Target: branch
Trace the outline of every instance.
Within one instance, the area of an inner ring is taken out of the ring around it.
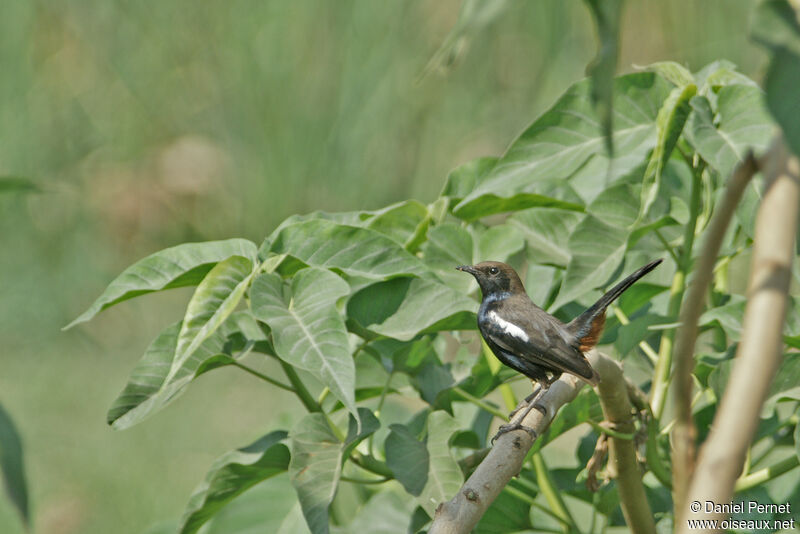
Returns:
[[[695,459],[695,448],[696,430],[693,423],[691,403],[692,397],[692,372],[694,368],[694,352],[698,331],[698,321],[704,309],[705,297],[712,280],[714,268],[721,244],[736,208],[748,183],[757,170],[756,163],[751,153],[739,165],[734,172],[728,184],[724,197],[715,211],[706,233],[702,249],[696,264],[694,275],[688,287],[680,310],[679,321],[681,325],[677,332],[673,351],[674,371],[674,398],[676,410],[676,421],[672,436],[673,450],[672,458],[673,474],[673,501],[677,503],[684,502]]]
[[[513,477],[519,474],[524,460],[534,441],[528,433],[521,429],[500,435],[492,449],[454,497],[438,507],[429,534],[464,534],[471,531],[494,500]],[[652,515],[644,495],[644,491],[632,441],[610,438],[614,450],[611,462],[618,477],[618,484],[625,514],[633,533],[655,533]],[[633,432],[632,410],[628,396],[628,389],[619,365],[612,360],[593,350],[586,356],[601,378],[599,390],[604,412],[619,432]],[[531,411],[522,422],[526,427],[533,428],[540,437],[544,433],[560,407],[573,400],[584,383],[572,375],[564,375],[549,388],[536,403],[543,408],[543,413],[536,409]]]
[[[635,443],[629,439],[621,439],[611,436],[609,440],[609,471],[616,479],[623,514],[630,530],[635,534],[646,533],[655,534],[655,522],[646,497],[642,480],[643,474],[638,464]],[[626,381],[619,363],[607,357],[601,357],[591,362],[593,367],[602,378],[598,386],[598,391],[605,419],[613,425],[615,431],[625,434],[633,434],[636,430],[632,415],[633,411]]]
[[[780,363],[783,346],[782,333],[786,313],[800,197],[800,161],[790,153],[781,139],[774,142],[763,167],[767,183],[766,190],[757,215],[752,263],[742,335],[732,371],[709,435],[700,452],[696,469],[690,483],[686,501],[675,503],[677,532],[689,534],[688,523],[684,518],[722,520],[727,514],[692,513],[688,508],[688,500],[726,503],[730,501],[750,443],[757,427],[761,408]]]

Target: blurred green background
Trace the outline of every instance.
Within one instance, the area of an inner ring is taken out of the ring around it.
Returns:
[[[259,242],[282,219],[296,212],[371,209],[412,197],[428,203],[435,198],[449,169],[475,157],[500,154],[511,140],[582,73],[595,52],[594,29],[581,1],[508,2],[485,27],[469,32],[456,62],[446,71],[437,70],[419,81],[419,74],[457,21],[461,1],[189,1],[133,2],[117,0],[18,1],[5,3],[0,21],[0,175],[25,176],[39,183],[42,193],[0,195],[0,401],[14,417],[24,440],[35,533],[141,533],[156,522],[178,519],[191,492],[215,457],[291,420],[299,411],[296,401],[236,370],[220,370],[197,381],[183,398],[157,417],[123,433],[105,425],[105,412],[150,340],[167,324],[180,317],[190,292],[179,290],[130,301],[67,333],[59,329],[80,313],[118,272],[140,257],[176,243],[241,236]],[[758,80],[763,56],[747,39],[749,0],[628,1],[623,24],[620,70],[661,60],[676,60],[695,70],[714,59],[727,58]],[[5,499],[0,499],[0,533],[22,532],[20,524]]]

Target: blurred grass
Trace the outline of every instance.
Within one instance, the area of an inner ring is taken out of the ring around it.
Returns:
[[[148,342],[163,327],[180,316],[189,293],[181,291],[136,300],[102,314],[96,321],[64,334],[58,329],[82,311],[118,271],[145,254],[185,241],[242,236],[259,242],[282,218],[299,211],[369,209],[411,197],[432,202],[448,170],[476,156],[497,154],[572,82],[582,77],[595,45],[592,26],[581,2],[513,2],[492,24],[475,34],[451,70],[414,82],[457,18],[460,2],[187,1],[135,2],[89,0],[53,2],[25,0],[6,4],[0,26],[0,174],[27,177],[37,182],[43,193],[0,195],[0,400],[18,422],[26,449],[35,532],[49,533],[136,533],[161,520],[176,518],[214,457],[290,420],[298,411],[295,401],[236,371],[217,371],[194,384],[183,400],[136,428],[118,434],[104,425],[104,413]],[[670,58],[695,69],[714,59],[727,58],[757,78],[762,56],[746,39],[749,0],[628,1],[623,22],[621,70]],[[0,502],[0,532],[20,531],[10,508]]]

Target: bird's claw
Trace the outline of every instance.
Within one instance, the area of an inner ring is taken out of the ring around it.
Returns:
[[[536,440],[538,436],[537,432],[532,428],[522,425],[520,422],[505,424],[499,427],[497,432],[491,440],[492,446],[496,440],[502,435],[511,431],[518,430],[524,430],[530,435],[532,440]]]

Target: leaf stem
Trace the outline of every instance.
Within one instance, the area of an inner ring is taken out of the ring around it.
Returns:
[[[342,481],[360,484],[368,485],[381,484],[389,481],[393,479],[390,477],[385,477],[378,479],[362,479],[350,477],[342,475],[339,479]]]
[[[739,478],[736,482],[734,491],[739,492],[748,490],[765,483],[791,470],[800,465],[800,460],[797,455],[793,454],[785,459],[765,468],[757,470]]]
[[[390,468],[383,462],[370,455],[366,455],[355,451],[349,458],[354,464],[372,473],[389,478],[394,478],[394,475]]]
[[[623,440],[627,440],[629,441],[634,439],[635,435],[634,433],[627,433],[619,432],[615,430],[603,425],[589,419],[586,421],[595,431],[599,433],[608,435],[608,436]]]
[[[550,507],[554,513],[562,519],[568,532],[580,532],[576,524],[552,479],[541,453],[535,453],[531,458],[536,476],[540,492],[544,495]]]
[[[266,375],[252,368],[237,361],[234,361],[232,365],[277,387],[291,392],[296,393],[295,389],[289,385],[285,384]]]
[[[657,227],[654,231],[655,235],[662,244],[665,250],[671,257],[676,264],[680,264],[678,256],[674,250],[674,249],[669,243]]]
[[[452,390],[466,400],[484,410],[505,421],[509,420],[507,415],[498,409],[490,405],[484,401],[472,395],[461,388],[456,386],[452,388]]]
[[[305,386],[294,368],[289,364],[278,358],[278,360],[284,371],[287,377],[294,389],[294,391],[300,400],[309,412],[324,412],[319,404],[313,397]]]
[[[700,209],[702,179],[705,163],[701,161],[693,170],[689,220],[686,225],[680,254],[670,290],[667,315],[671,318],[678,318],[685,288],[687,274],[691,270],[692,254],[698,217]],[[670,330],[662,334],[651,394],[651,406],[654,415],[659,421],[663,412],[670,381],[675,334],[675,330]]]

